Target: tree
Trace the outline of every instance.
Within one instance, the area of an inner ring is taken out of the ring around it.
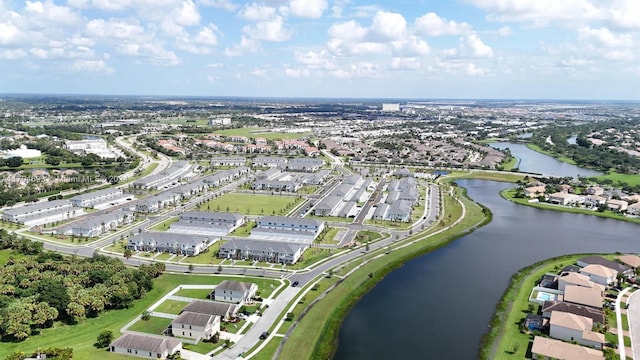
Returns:
[[[114,336],[112,331],[110,330],[104,330],[98,335],[97,340],[95,346],[98,348],[104,348],[108,346],[113,340]]]
[[[36,287],[38,295],[38,301],[46,303],[57,310],[58,314],[65,314],[67,307],[71,300],[66,287],[60,282],[50,279],[43,279],[38,282]]]
[[[146,321],[150,320],[151,316],[151,315],[150,311],[146,310],[141,314],[141,319],[144,321]]]
[[[294,313],[292,312],[288,312],[286,316],[285,321],[292,321],[294,317]]]
[[[15,157],[10,157],[7,161],[7,165],[10,167],[20,167],[23,163],[23,158],[18,156],[13,156]]]
[[[126,259],[129,259],[132,255],[132,251],[129,249],[125,249],[123,255]]]

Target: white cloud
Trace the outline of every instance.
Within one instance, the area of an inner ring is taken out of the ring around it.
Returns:
[[[379,75],[378,71],[378,67],[375,63],[369,62],[358,62],[356,63],[348,64],[342,68],[330,71],[329,70],[329,74],[337,78],[343,78],[347,79],[352,78],[375,77]]]
[[[302,64],[311,69],[319,69],[326,70],[335,68],[335,65],[330,55],[325,51],[316,52],[312,51],[302,52],[298,51],[294,53],[295,59]]]
[[[331,17],[336,18],[341,18],[345,7],[346,7],[346,5],[350,3],[350,0],[334,0],[332,5],[331,8]]]
[[[262,49],[259,42],[243,35],[239,44],[236,44],[230,47],[225,48],[224,52],[225,56],[234,57],[242,55],[249,53],[256,53],[261,51]]]
[[[237,9],[237,5],[232,2],[228,0],[198,0],[198,4],[205,6],[209,6],[211,7],[223,9],[229,11],[234,11]]]
[[[420,69],[421,65],[419,59],[412,57],[393,57],[391,64],[391,68],[397,70],[415,70]]]
[[[102,60],[76,60],[72,65],[72,69],[77,72],[94,73],[110,74],[114,73],[114,69],[112,68]]]
[[[369,31],[374,40],[396,40],[402,38],[405,34],[407,23],[405,19],[401,14],[381,11],[379,11],[374,16],[372,25]]]
[[[48,59],[49,57],[49,53],[47,50],[39,48],[33,48],[29,49],[29,51],[33,56],[39,59]]]
[[[266,70],[264,69],[260,69],[256,68],[251,71],[251,75],[252,75],[256,77],[265,77],[266,75]]]
[[[291,15],[299,17],[310,18],[320,18],[325,10],[326,10],[328,5],[326,0],[291,0],[289,6]]]
[[[427,42],[420,38],[412,35],[405,39],[398,41],[392,42],[394,56],[406,57],[427,56],[431,51],[431,49]]]
[[[303,68],[291,68],[287,67],[286,69],[285,67],[285,75],[289,77],[296,78],[309,77],[311,72],[307,69]]]
[[[142,44],[134,43],[124,43],[116,46],[116,50],[122,55],[147,58],[155,64],[161,65],[174,66],[179,64],[180,60],[174,52],[164,49],[160,44],[154,43],[146,43]]]
[[[0,52],[0,59],[11,60],[15,60],[24,58],[28,55],[27,54],[24,50],[20,49],[8,49]]]
[[[503,26],[498,29],[498,35],[503,36],[510,36],[513,32],[512,28],[508,26]]]
[[[274,18],[277,14],[276,8],[256,3],[252,3],[247,5],[246,5],[239,11],[238,16],[244,19],[253,21],[268,20]]]
[[[242,30],[252,38],[258,40],[262,40],[276,42],[281,42],[287,40],[291,37],[291,30],[285,29],[282,17],[277,16],[272,20],[259,22],[254,25],[249,25],[244,27]]]
[[[145,30],[140,24],[134,21],[128,21],[117,19],[113,19],[106,21],[102,19],[95,19],[90,21],[86,25],[86,31],[87,35],[103,39],[108,39],[131,40],[139,39],[144,36]]]
[[[209,27],[204,27],[193,37],[193,42],[204,45],[213,46],[217,45],[218,41],[217,37],[215,33],[219,29],[213,24],[209,24]]]
[[[329,28],[328,33],[332,38],[335,38],[349,40],[359,40],[364,38],[367,33],[367,29],[361,26],[354,20],[350,20],[350,21],[342,23],[334,24]]]
[[[7,45],[16,44],[22,41],[23,35],[22,31],[18,27],[11,23],[7,22],[8,23],[0,23],[0,45]]]
[[[415,28],[417,33],[421,35],[431,36],[454,35],[460,35],[469,33],[471,30],[471,26],[465,22],[461,23],[458,23],[452,20],[447,21],[447,20],[440,17],[435,13],[429,12],[415,20]]]
[[[477,57],[481,57],[488,58],[493,57],[493,52],[492,48],[483,43],[479,36],[475,33],[467,35],[464,39],[465,48],[468,48],[471,52],[472,56]]]
[[[565,0],[561,1],[553,0],[465,0],[468,2],[490,13],[489,19],[504,22],[524,22],[529,23],[535,26],[545,26],[553,23],[557,23],[566,26],[574,26],[577,24],[583,24],[589,21],[602,19],[605,15],[599,7],[595,5],[593,0]]]
[[[581,27],[578,32],[580,40],[591,40],[595,42],[601,46],[613,48],[618,47],[628,47],[632,45],[632,39],[631,35],[627,34],[616,34],[612,32],[608,29],[603,27],[598,29],[587,27]]]

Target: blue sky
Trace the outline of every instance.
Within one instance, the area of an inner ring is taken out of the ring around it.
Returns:
[[[640,100],[640,0],[425,0],[421,1],[293,0],[240,1],[236,0],[60,0],[28,1],[0,0],[0,92],[279,97],[473,98],[596,99]]]

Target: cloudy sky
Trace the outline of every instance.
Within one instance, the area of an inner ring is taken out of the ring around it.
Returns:
[[[640,0],[402,0],[369,2],[360,0],[267,0],[257,1],[223,0],[55,0],[33,1],[0,0],[0,92],[226,96],[303,97],[603,99],[640,99]]]

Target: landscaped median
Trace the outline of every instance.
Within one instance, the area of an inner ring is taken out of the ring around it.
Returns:
[[[362,259],[365,263],[337,284],[335,288],[308,310],[282,348],[279,359],[305,359],[330,358],[336,349],[339,329],[344,318],[352,306],[378,282],[387,274],[409,260],[427,252],[434,250],[467,233],[472,229],[485,223],[489,217],[488,212],[465,196],[463,189],[455,188],[454,195],[443,194],[446,218],[439,222],[435,228],[447,229],[434,235],[416,234],[407,239],[396,242],[388,250],[386,247],[372,252],[372,258]],[[466,209],[464,213],[461,205],[455,198],[463,202]]]

